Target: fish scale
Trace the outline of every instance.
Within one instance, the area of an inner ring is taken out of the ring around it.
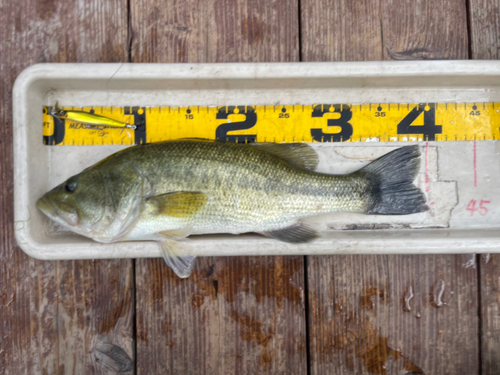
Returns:
[[[184,220],[183,224],[192,226],[194,233],[243,232],[273,230],[302,217],[337,211],[351,211],[362,212],[367,203],[366,191],[367,185],[360,176],[333,176],[295,168],[288,163],[255,147],[235,144],[224,144],[216,142],[195,142],[172,142],[163,144],[142,146],[134,154],[134,163],[144,175],[148,175],[148,168],[161,169],[164,173],[155,173],[153,178],[148,178],[155,195],[162,194],[173,191],[199,191],[208,195],[208,205],[192,218]],[[108,160],[112,169],[128,157],[128,153],[121,153],[116,160]],[[159,219],[154,215],[140,219],[152,222]]]

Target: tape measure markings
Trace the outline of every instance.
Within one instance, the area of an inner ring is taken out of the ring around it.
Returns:
[[[44,145],[109,145],[116,144],[129,145],[187,138],[216,139],[233,142],[373,142],[449,141],[460,140],[500,140],[500,111],[495,103],[482,102],[482,110],[479,103],[435,103],[405,104],[399,103],[339,104],[251,106],[184,106],[140,107],[136,106],[114,107],[65,107],[86,112],[93,110],[95,114],[136,125],[136,129],[109,128],[87,129],[84,124],[59,119],[49,115],[51,107],[44,107],[43,122]]]

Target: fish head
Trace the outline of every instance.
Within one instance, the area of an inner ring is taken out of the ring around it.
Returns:
[[[103,176],[95,170],[88,170],[69,178],[64,182],[46,193],[37,201],[37,207],[47,216],[54,221],[67,228],[75,232],[91,237],[92,229],[106,217],[105,212],[111,207],[107,207],[105,182]]]
[[[67,229],[90,238],[96,241],[105,243],[117,241],[132,229],[139,215],[144,196],[150,193],[151,185],[149,181],[135,164],[126,158],[117,157],[127,150],[123,150],[104,159],[67,180],[46,193],[37,201],[37,206],[46,216]]]

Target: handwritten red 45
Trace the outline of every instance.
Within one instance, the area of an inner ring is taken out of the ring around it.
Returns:
[[[478,206],[475,205],[477,205],[477,201],[473,199],[472,199],[467,206],[466,209],[467,210],[471,212],[471,216],[473,216],[476,211],[482,216],[484,216],[488,213],[488,209],[485,205],[489,204],[491,202],[489,201],[481,200]]]

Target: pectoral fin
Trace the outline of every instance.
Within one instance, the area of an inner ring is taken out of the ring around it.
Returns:
[[[190,218],[200,211],[205,205],[207,201],[207,197],[205,194],[198,192],[174,192],[147,198],[147,204],[153,205],[159,214],[166,215],[178,218]]]
[[[181,278],[188,278],[194,268],[196,257],[187,255],[180,255],[179,246],[180,246],[179,242],[168,238],[163,238],[159,242],[160,248],[164,259],[166,263],[175,273],[175,274]]]
[[[301,222],[299,222],[291,226],[281,229],[273,231],[264,232],[260,233],[265,236],[279,240],[284,242],[293,243],[305,243],[310,242],[319,237],[319,233],[313,229]]]

